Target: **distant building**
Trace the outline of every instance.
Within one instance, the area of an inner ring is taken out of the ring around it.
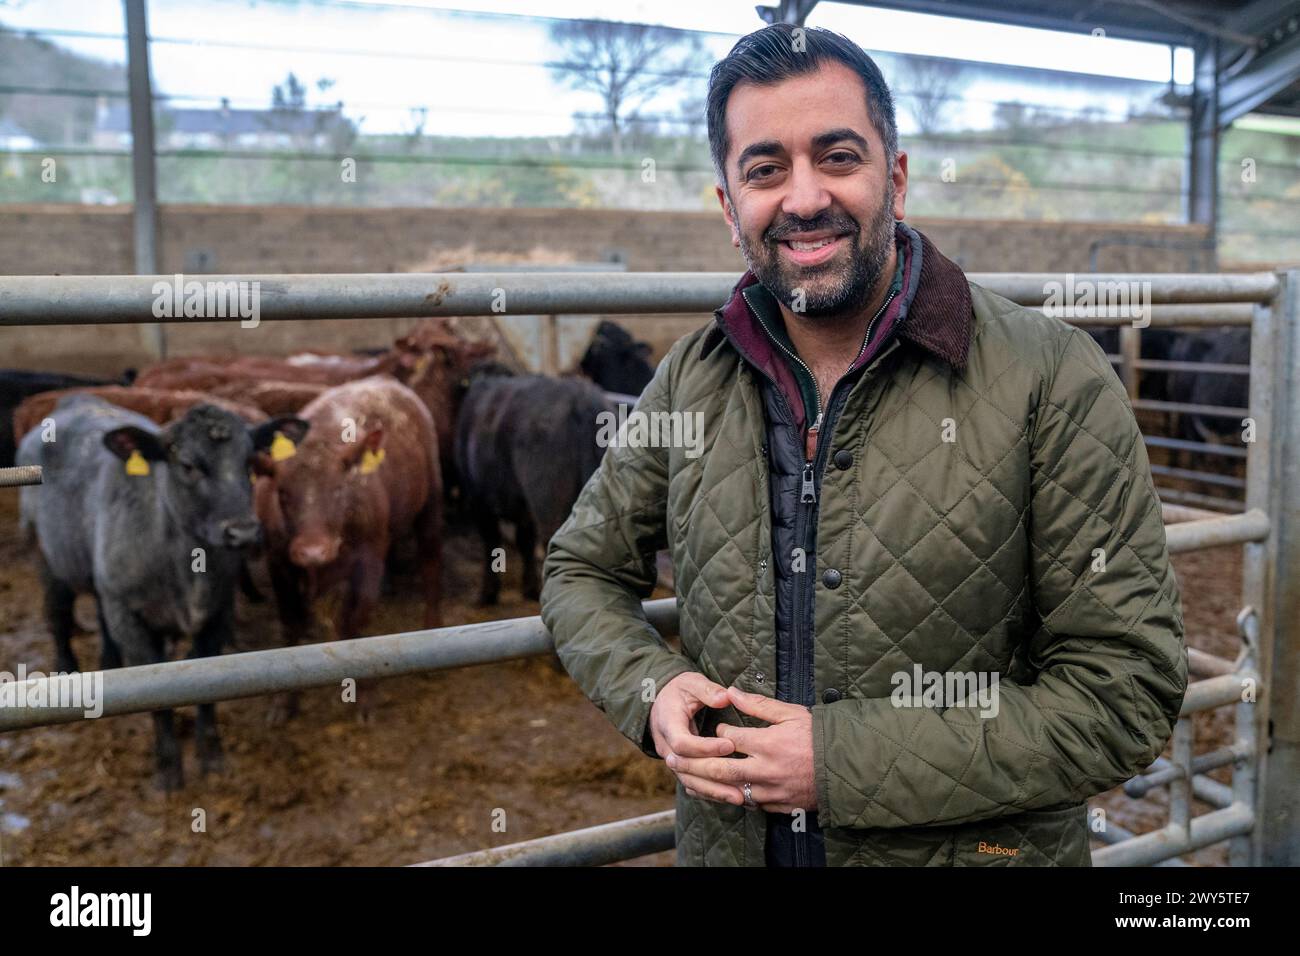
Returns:
[[[239,109],[230,107],[228,99],[222,98],[220,108],[175,108],[163,105],[156,109],[156,143],[161,148],[254,148],[327,147],[337,133],[351,133],[354,125],[342,115],[341,106],[322,109]],[[101,96],[97,102],[94,141],[96,146],[104,148],[129,148],[131,141],[129,106],[125,101],[113,101]]]
[[[9,120],[0,117],[0,150],[11,150],[18,151],[35,149],[39,145],[38,141],[26,131]]]

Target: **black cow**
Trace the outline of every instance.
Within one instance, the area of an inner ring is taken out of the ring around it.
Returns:
[[[600,413],[612,411],[598,388],[578,378],[559,379],[536,375],[515,376],[498,363],[489,363],[474,370],[458,416],[455,455],[467,507],[475,514],[486,555],[480,602],[493,605],[499,596],[500,578],[493,570],[493,552],[500,544],[500,520],[514,523],[516,545],[523,558],[523,596],[536,601],[541,591],[535,549],[539,542],[543,549],[567,517],[583,486],[599,464],[603,449],[597,443]]]
[[[1171,401],[1246,409],[1249,401],[1249,379],[1246,375],[1217,372],[1181,371],[1170,374]],[[1250,345],[1251,333],[1249,328],[1223,328],[1186,333],[1176,345],[1171,356],[1174,360],[1221,364],[1250,365]],[[1191,441],[1240,443],[1243,426],[1239,418],[1194,414],[1179,415],[1179,437]]]
[[[653,376],[654,369],[648,360],[652,350],[647,343],[637,341],[621,327],[612,322],[602,320],[580,363],[582,372],[605,391],[638,396]]]
[[[52,412],[53,434],[34,428],[19,445],[18,463],[43,466],[43,485],[22,488],[20,504],[22,527],[38,539],[37,559],[45,591],[46,614],[55,641],[57,670],[78,669],[70,643],[75,595],[92,592],[98,605],[104,667],[154,663],[167,659],[168,641],[183,637],[192,639],[192,657],[217,655],[231,638],[234,621],[234,592],[242,560],[241,550],[259,540],[261,530],[253,511],[250,468],[258,465],[257,453],[269,448],[277,430],[300,435],[306,424],[297,419],[275,419],[250,430],[237,416],[209,405],[194,406],[180,419],[161,429],[147,418],[91,396],[73,394]],[[156,763],[160,786],[169,791],[182,784],[182,762],[170,711],[154,712]],[[197,710],[196,749],[203,772],[220,767],[222,756],[212,703]]]
[[[13,433],[13,413],[21,402],[31,395],[46,391],[118,384],[129,385],[134,378],[134,370],[128,370],[120,381],[116,382],[101,379],[46,372],[40,372],[12,369],[0,369],[0,467],[13,465],[17,441],[24,437]]]

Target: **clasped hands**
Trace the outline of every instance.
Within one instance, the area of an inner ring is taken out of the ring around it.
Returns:
[[[675,677],[658,692],[648,720],[655,748],[691,796],[736,805],[745,805],[744,785],[748,782],[753,802],[764,811],[779,813],[816,810],[811,709],[719,685],[698,672],[687,671]],[[719,723],[716,737],[701,737],[694,716],[705,707],[720,709],[730,704],[741,712],[765,721],[769,726],[754,729]],[[738,759],[731,756],[733,752],[745,755]]]

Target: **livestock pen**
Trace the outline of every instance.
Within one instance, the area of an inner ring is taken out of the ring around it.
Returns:
[[[1092,854],[1096,865],[1139,865],[1170,861],[1201,847],[1227,841],[1233,866],[1300,862],[1300,720],[1294,690],[1300,683],[1300,461],[1294,450],[1300,443],[1300,271],[1230,275],[1071,276],[1069,282],[1139,281],[1150,286],[1150,326],[1235,325],[1251,327],[1250,415],[1255,440],[1248,442],[1245,511],[1236,515],[1220,515],[1179,505],[1166,506],[1167,544],[1174,555],[1227,544],[1244,547],[1239,652],[1234,660],[1191,651],[1191,682],[1174,733],[1171,760],[1160,760],[1125,787],[1133,796],[1168,787],[1170,817],[1164,828],[1137,836],[1112,823],[1094,832],[1109,845]],[[538,315],[708,313],[727,297],[735,276],[712,274],[505,274],[204,276],[205,282],[259,283],[262,320],[495,315],[503,298],[510,312]],[[552,644],[539,618],[531,617],[121,669],[103,673],[103,717],[332,685],[344,679],[392,677],[549,653]],[[0,326],[154,322],[154,286],[170,277],[0,277]],[[606,864],[666,849],[674,843],[672,811],[433,862],[447,864]],[[1043,307],[1045,285],[1067,277],[1044,274],[970,274],[972,280],[1023,305]],[[1194,756],[1193,714],[1229,706],[1235,711],[1235,740],[1225,748]],[[83,720],[79,710],[2,708],[0,732]],[[676,630],[675,600],[647,602],[647,619],[666,637]],[[1131,318],[1090,313],[1072,316],[1079,323],[1126,326]],[[0,474],[0,485],[37,482],[39,475]],[[1232,767],[1230,787],[1208,778],[1208,770]],[[1193,817],[1193,796],[1217,809]]]

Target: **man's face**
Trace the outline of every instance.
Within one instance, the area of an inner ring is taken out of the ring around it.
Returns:
[[[726,118],[729,144],[725,167],[731,202],[721,187],[717,192],[736,244],[760,282],[789,307],[813,317],[835,318],[857,314],[865,307],[894,249],[894,220],[903,218],[907,181],[906,154],[899,152],[893,169],[886,168],[883,144],[869,117],[864,83],[850,68],[833,61],[822,64],[817,71],[772,85],[737,84],[728,100]]]

